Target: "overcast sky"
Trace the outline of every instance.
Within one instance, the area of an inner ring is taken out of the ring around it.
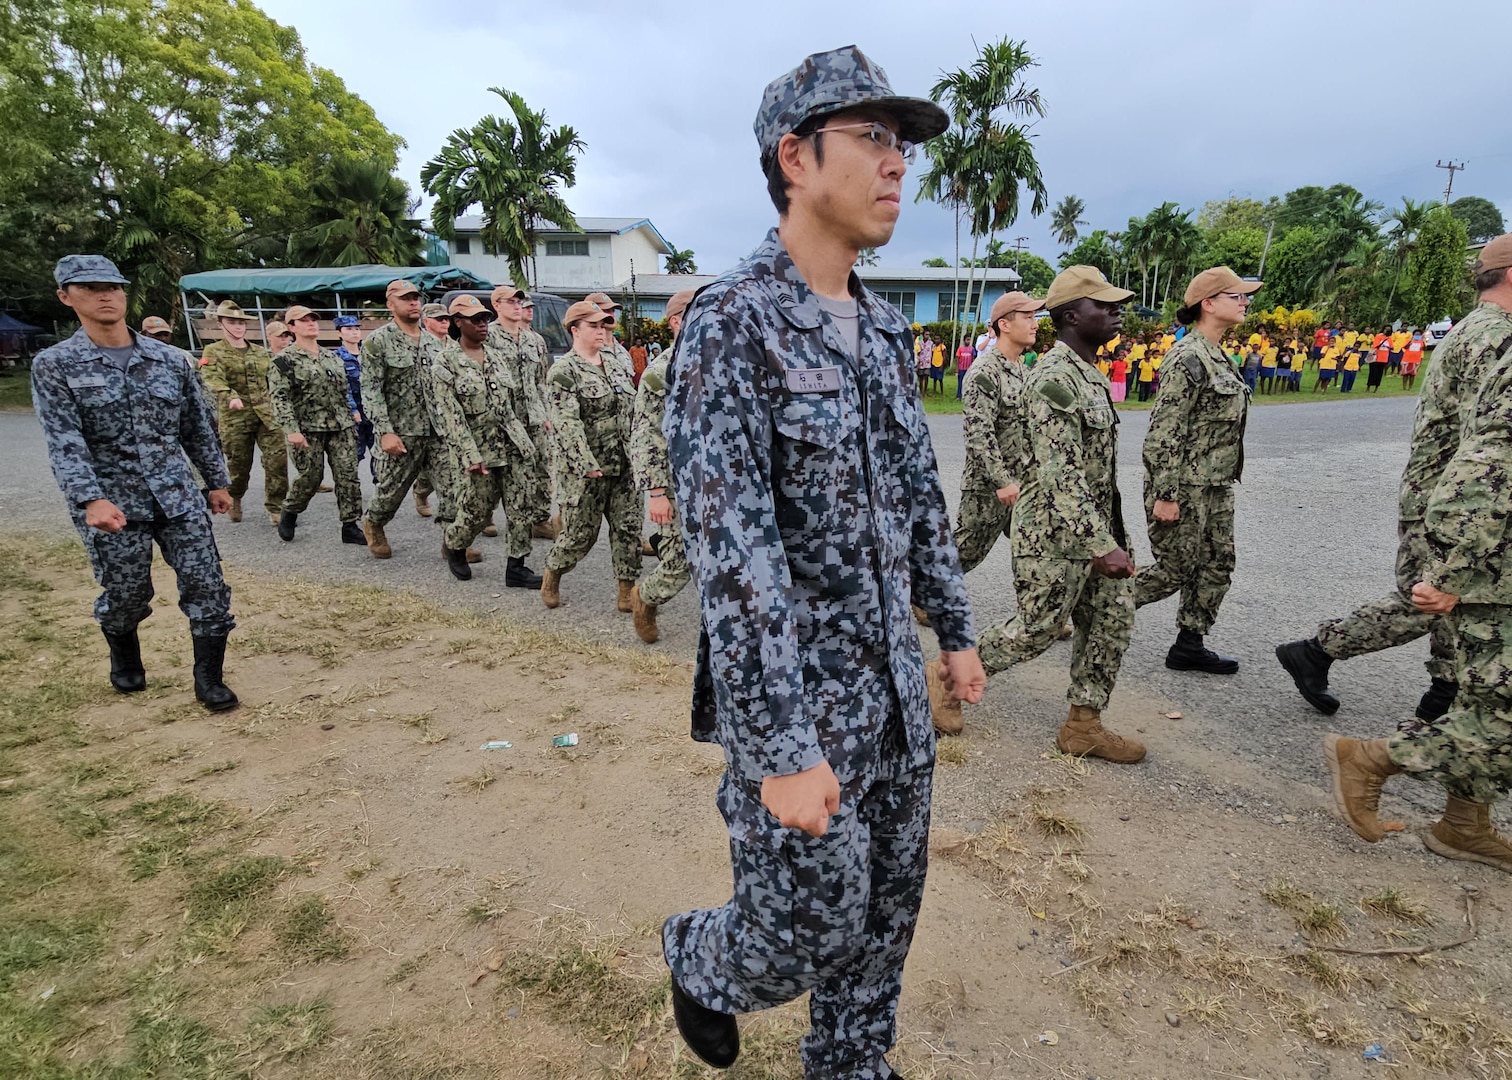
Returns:
[[[312,62],[335,70],[407,143],[400,172],[419,194],[419,171],[452,130],[508,109],[487,87],[515,89],[554,125],[571,124],[586,143],[567,201],[577,215],[648,216],[671,244],[694,249],[701,272],[721,270],[750,250],[775,220],[759,171],[751,125],[763,87],[810,53],[854,43],[885,68],[897,93],[924,95],[942,71],[969,64],[977,42],[1022,38],[1041,64],[1027,73],[1049,108],[1033,130],[1051,204],[1069,192],[1085,199],[1090,227],[1115,229],[1166,199],[1189,209],[1229,194],[1262,198],[1305,184],[1349,183],[1387,204],[1441,196],[1446,177],[1435,161],[1467,161],[1453,192],[1488,197],[1512,220],[1512,121],[1500,51],[1512,34],[1512,5],[1503,0],[1274,0],[1270,3],[1086,0],[1034,5],[922,2],[602,3],[590,0],[540,4],[321,0],[260,0],[271,17],[298,28]],[[885,266],[908,266],[953,252],[953,223],[947,210],[910,201],[916,187],[909,178],[899,230],[880,258]],[[1026,213],[1003,237],[1056,261],[1047,218],[1029,218]]]

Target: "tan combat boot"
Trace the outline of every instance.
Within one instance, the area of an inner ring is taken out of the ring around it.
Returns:
[[[1073,755],[1097,757],[1114,763],[1127,764],[1137,763],[1145,757],[1146,749],[1142,742],[1107,731],[1101,724],[1100,711],[1089,707],[1072,705],[1069,711],[1068,718],[1058,733],[1056,744],[1060,752]]]
[[[633,613],[633,595],[635,587],[635,582],[622,580],[617,582],[617,610],[622,613]]]
[[[1402,770],[1387,754],[1388,739],[1363,741],[1329,733],[1324,740],[1325,757],[1332,777],[1332,794],[1337,811],[1358,835],[1370,842],[1378,842],[1387,832],[1400,830],[1400,823],[1383,824],[1378,816],[1380,794],[1386,780]]]
[[[560,594],[559,589],[561,577],[560,573],[549,568],[544,570],[542,574],[541,597],[544,605],[552,610],[560,605]]]
[[[371,555],[378,559],[389,559],[392,555],[392,548],[387,540],[383,527],[364,517],[362,527],[364,537]]]
[[[419,516],[428,518],[432,516],[432,510],[427,497],[423,496],[418,492],[414,492],[413,497],[416,511]]]
[[[275,511],[269,511],[269,517],[270,523],[276,527],[280,521],[280,513]]]
[[[469,547],[466,550],[466,558],[468,563],[478,563],[483,561],[483,554],[477,549]]]
[[[928,613],[916,604],[911,604],[911,610],[916,623],[921,626],[928,627],[931,625]]]
[[[492,538],[498,536],[499,532],[497,525],[490,519],[482,531],[483,536]]]
[[[532,539],[556,540],[558,536],[560,525],[560,515],[552,517],[549,521],[535,523],[532,527]]]
[[[1429,849],[1446,858],[1481,863],[1512,874],[1512,845],[1494,829],[1490,822],[1488,806],[1449,795],[1442,819],[1421,836]]]
[[[936,659],[926,663],[925,674],[932,720],[936,731],[943,735],[959,735],[965,726],[960,700],[945,686],[941,662]]]
[[[659,635],[656,619],[658,610],[657,606],[643,601],[637,585],[632,587],[630,596],[635,630],[642,641],[649,644],[657,642]]]
[[[237,523],[243,521],[242,506],[241,498],[233,497],[231,505],[227,515],[230,522]]]

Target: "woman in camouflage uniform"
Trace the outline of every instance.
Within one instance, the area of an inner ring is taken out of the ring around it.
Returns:
[[[560,576],[573,568],[594,546],[604,519],[608,521],[614,569],[618,584],[617,610],[628,614],[632,609],[632,591],[641,566],[641,524],[645,513],[641,493],[634,485],[627,453],[635,392],[631,368],[607,348],[607,334],[614,317],[587,300],[570,305],[562,322],[572,336],[573,350],[555,360],[548,376],[548,412],[555,443],[556,483],[563,527],[548,556],[540,594],[546,607],[558,607]]]
[[[435,369],[436,397],[439,416],[457,480],[457,513],[444,545],[449,568],[459,580],[471,579],[465,549],[486,525],[510,470],[523,470],[534,457],[535,448],[525,422],[528,413],[519,380],[500,354],[486,345],[492,314],[476,297],[466,293],[454,299],[449,309],[451,331]],[[507,565],[505,586],[539,588],[542,580],[525,566],[524,557],[530,550],[532,517],[519,507],[506,507],[508,518],[506,527]]]

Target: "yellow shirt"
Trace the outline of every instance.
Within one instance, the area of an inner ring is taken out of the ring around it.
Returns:
[[[1128,358],[1130,362],[1137,362],[1143,360],[1147,351],[1147,346],[1142,342],[1131,347]]]
[[[1104,377],[1108,376],[1110,369],[1110,362],[1105,359],[1099,359],[1096,366],[1099,371]]]
[[[1167,333],[1160,339],[1160,348],[1163,352],[1168,351],[1174,346],[1176,340],[1174,334]]]
[[[1143,382],[1152,382],[1154,377],[1155,365],[1147,359],[1140,362],[1139,366],[1138,381]]]
[[[1263,340],[1262,336],[1258,332],[1251,335],[1248,340],[1248,344],[1252,346],[1257,346],[1261,344]]]
[[[1351,330],[1346,332],[1342,337],[1342,344],[1345,349],[1353,348],[1359,337],[1357,332]]]
[[[1402,332],[1391,335],[1390,342],[1391,351],[1399,352],[1403,350],[1407,344],[1411,341],[1411,337],[1410,333]]]
[[[1337,369],[1338,363],[1338,354],[1330,350],[1322,355],[1319,360],[1318,365],[1319,370],[1333,371]]]
[[[1151,361],[1151,366],[1154,371],[1158,372],[1161,366],[1163,360],[1163,356],[1156,356]]]
[[[1290,368],[1293,372],[1303,370],[1306,357],[1301,351],[1297,351],[1292,356]]]
[[[1359,352],[1351,352],[1347,354],[1344,363],[1344,370],[1356,372],[1360,369],[1361,358]]]
[[[1262,366],[1267,367],[1275,367],[1277,363],[1278,348],[1274,346],[1270,346],[1265,351],[1262,357]]]

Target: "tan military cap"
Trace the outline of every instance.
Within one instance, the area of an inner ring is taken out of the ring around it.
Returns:
[[[562,319],[562,326],[569,328],[576,322],[601,323],[610,323],[614,322],[612,314],[602,310],[590,300],[577,301],[569,306]]]
[[[293,334],[284,322],[280,321],[271,321],[266,325],[265,334],[267,339],[271,339],[275,337]]]
[[[284,314],[283,321],[290,324],[300,319],[311,316],[315,314],[313,310],[307,307],[300,305],[294,305],[287,309]]]
[[[426,318],[445,318],[449,316],[445,306],[437,302],[433,302],[423,305],[422,310],[422,316]]]
[[[1009,291],[997,298],[991,308],[988,323],[992,324],[1005,315],[1017,312],[1037,312],[1045,308],[1045,302],[1029,296],[1021,291]]]
[[[1185,307],[1190,307],[1206,299],[1228,292],[1252,295],[1262,287],[1263,281],[1245,281],[1226,265],[1206,270],[1194,277],[1184,293],[1183,302]]]
[[[1475,273],[1512,267],[1512,232],[1497,237],[1486,243],[1482,249],[1475,265]]]
[[[171,332],[171,327],[165,320],[157,316],[150,316],[145,319],[141,326],[141,332],[149,335],[162,332]]]
[[[421,291],[412,281],[402,278],[391,281],[386,287],[386,298],[409,295],[419,295]]]
[[[1103,302],[1123,302],[1135,295],[1132,291],[1116,287],[1107,281],[1100,270],[1093,266],[1076,265],[1067,268],[1056,276],[1049,289],[1044,304],[1047,309],[1054,309],[1079,299],[1090,299]]]
[[[459,315],[470,318],[479,314],[491,314],[488,309],[477,297],[470,294],[463,294],[454,298],[447,310],[449,315]]]
[[[668,300],[665,315],[666,319],[683,315],[690,302],[695,294],[695,290],[690,289],[677,292]]]
[[[528,299],[528,292],[511,282],[505,282],[497,285],[491,293],[490,300],[496,307],[502,299],[517,298],[523,300]]]
[[[586,300],[593,303],[605,311],[619,310],[622,306],[610,298],[606,293],[600,292],[597,292],[587,295]]]
[[[228,299],[221,302],[215,310],[214,314],[217,319],[226,319],[251,322],[256,321],[254,316],[247,315],[237,304]]]

